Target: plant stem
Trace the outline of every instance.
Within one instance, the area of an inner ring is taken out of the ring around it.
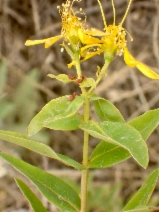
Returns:
[[[97,79],[95,83],[96,83],[96,87],[105,75],[108,67],[111,61],[112,60],[105,60],[104,66],[103,66]],[[93,87],[91,87],[88,92],[88,94],[91,94],[95,88]]]
[[[77,51],[75,54],[76,63],[76,67],[77,73],[78,78],[80,78],[82,74],[81,71],[80,62],[79,58],[79,54]]]
[[[82,171],[81,182],[81,212],[86,212],[87,202],[87,193],[88,175],[88,155],[89,135],[88,133],[84,131],[84,136],[83,153],[83,159],[82,163],[84,168]],[[82,94],[82,95],[85,99],[84,104],[84,121],[86,124],[89,120],[90,118],[90,100],[86,91],[85,88],[81,88]],[[76,62],[76,68],[78,77],[81,77],[82,73],[80,65],[79,55],[77,52],[75,56]]]
[[[81,185],[81,212],[86,212],[87,206],[87,193],[88,175],[88,156],[89,138],[89,134],[86,132],[84,132],[84,137],[83,154],[83,162],[84,170],[82,170]],[[90,88],[90,89],[86,95],[85,90],[82,91],[83,94],[85,94],[84,111],[84,122],[87,123],[89,121],[90,117],[90,101],[88,97],[88,94],[91,94],[94,89],[95,88]],[[108,67],[110,63],[111,62],[107,60],[104,65],[96,82],[96,85],[98,85],[98,84],[104,76]]]
[[[87,192],[88,170],[87,165],[88,167],[88,152],[89,138],[89,134],[86,132],[84,132],[84,137],[83,154],[83,162],[84,170],[82,170],[81,185],[81,212],[86,212],[87,200]],[[88,97],[86,95],[84,105],[84,122],[88,122],[90,118],[90,101]]]

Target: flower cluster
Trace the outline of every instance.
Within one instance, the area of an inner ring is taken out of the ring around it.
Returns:
[[[62,20],[62,27],[61,34],[57,36],[45,39],[39,40],[27,40],[25,44],[28,46],[43,43],[45,43],[45,48],[47,48],[62,38],[63,40],[62,46],[63,46],[72,58],[72,62],[68,66],[69,68],[76,64],[75,57],[74,59],[74,54],[78,52],[79,59],[81,62],[90,58],[98,54],[104,53],[104,59],[111,62],[116,56],[124,55],[124,60],[126,64],[130,67],[136,67],[146,76],[153,79],[159,79],[159,75],[154,72],[148,67],[144,64],[138,61],[132,56],[128,50],[127,46],[127,42],[126,35],[129,35],[131,42],[133,39],[129,34],[123,26],[122,26],[125,20],[129,10],[132,0],[130,0],[127,9],[121,22],[116,26],[115,14],[115,10],[114,1],[112,0],[112,4],[114,15],[114,24],[107,26],[106,20],[102,6],[100,0],[97,0],[99,4],[104,24],[104,31],[100,31],[100,30],[88,27],[86,23],[86,16],[82,9],[76,12],[73,11],[73,3],[76,1],[80,2],[82,0],[73,0],[71,1],[67,0],[65,4],[62,4],[62,7],[58,6],[59,12],[61,16]],[[79,15],[79,14],[84,16],[83,21]],[[64,43],[66,41],[67,47]],[[71,46],[71,49],[67,46]]]

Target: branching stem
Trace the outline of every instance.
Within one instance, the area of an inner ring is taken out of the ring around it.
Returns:
[[[82,171],[81,182],[81,211],[79,212],[86,212],[87,208],[87,193],[88,175],[88,160],[89,142],[89,135],[88,133],[84,131],[84,135],[83,152],[83,159],[82,163],[84,168]],[[82,94],[85,100],[84,101],[84,122],[87,123],[90,119],[90,102],[89,95],[93,92],[94,88],[90,88],[88,92],[87,92],[85,88],[81,88]],[[96,81],[96,85],[98,85],[98,84],[105,75],[105,74],[110,62],[110,60],[105,60],[105,63],[99,74],[99,75]],[[80,65],[79,55],[77,53],[75,57],[76,61],[76,68],[78,77],[81,77],[82,73]]]
[[[96,87],[105,75],[108,67],[111,61],[109,60],[105,60],[105,63],[101,70],[97,79],[95,83],[96,83]],[[89,95],[93,92],[95,88],[93,87],[91,87],[88,92],[88,96]]]
[[[84,132],[84,136],[83,151],[83,159],[82,163],[84,168],[82,171],[81,182],[81,212],[86,212],[87,202],[87,193],[88,175],[88,156],[89,138],[89,134],[86,132]],[[87,123],[89,121],[90,117],[90,98],[89,100],[88,95],[85,88],[81,88],[82,94],[82,95],[85,99],[84,104],[84,122]],[[82,71],[81,70],[79,57],[80,56],[76,55],[76,68],[78,77],[80,77],[82,75]]]
[[[86,132],[84,132],[84,136],[83,153],[83,162],[84,170],[82,170],[81,185],[81,212],[86,212],[87,195],[87,186],[88,182],[87,184],[88,178],[88,155],[89,139],[89,134]],[[88,122],[90,118],[90,101],[88,97],[85,97],[84,108],[84,122]]]

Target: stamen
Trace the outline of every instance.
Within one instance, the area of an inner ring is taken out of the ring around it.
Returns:
[[[133,41],[133,38],[130,34],[126,29],[124,29],[129,36],[131,41]]]
[[[105,30],[107,29],[106,19],[104,13],[100,0],[97,0],[100,7],[100,9],[101,11],[104,24]]]
[[[126,11],[122,20],[120,24],[122,27],[122,25],[125,20],[131,5],[132,1],[133,0],[130,0]]]
[[[114,17],[113,25],[115,25],[115,23],[116,13],[114,4],[114,0],[112,0],[113,13]]]

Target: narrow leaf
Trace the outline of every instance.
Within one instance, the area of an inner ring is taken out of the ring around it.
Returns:
[[[92,168],[104,168],[109,167],[113,165],[121,162],[131,157],[130,153],[119,145],[111,144],[109,142],[105,141],[101,141],[96,147],[92,153],[92,155],[90,157],[90,162],[89,167]],[[138,130],[144,140],[146,141],[146,140],[156,127],[158,126],[159,122],[159,109],[154,109],[156,110],[151,110],[136,118],[127,123],[135,128],[137,130]]]
[[[96,147],[92,153],[89,160],[89,168],[102,168],[111,167],[111,166],[121,162],[125,160],[131,156],[129,152],[124,148],[118,145],[105,141],[101,141]]]
[[[95,95],[94,95],[92,96],[91,97],[91,98],[93,101],[95,111],[97,115],[102,121],[106,121],[121,122],[125,122],[123,117],[117,108],[110,102],[109,101]]]
[[[148,177],[142,185],[140,189],[137,192],[127,204],[122,211],[126,211],[128,210],[135,209],[137,207],[142,206],[146,206],[151,196],[157,182],[159,174],[159,169],[157,169],[153,171]]]
[[[132,127],[130,125],[117,122],[108,122],[104,121],[106,122],[95,123],[97,122],[91,122],[84,124],[80,125],[80,128],[87,132],[94,137],[104,140],[108,141],[107,142],[115,144],[120,146],[128,150],[131,155],[142,167],[146,168],[148,163],[148,152],[147,147],[139,132]]]
[[[142,207],[138,207],[134,209],[130,210],[122,211],[125,212],[152,212],[159,211],[159,207],[148,206],[144,206]]]
[[[30,189],[24,182],[19,179],[15,179],[18,186],[22,192],[29,202],[31,206],[34,211],[35,212],[47,212],[47,210],[46,209],[38,198]]]
[[[79,126],[82,122],[82,116],[78,115],[79,114],[75,114],[72,116],[68,117],[54,121],[50,122],[49,123],[45,125],[45,127],[56,130],[68,130],[66,131],[70,130],[68,131],[72,130],[76,130],[80,127]]]
[[[51,202],[55,204],[62,212],[79,212],[80,210],[80,199],[76,192],[67,184],[60,179],[29,164],[19,159],[13,157],[4,153],[0,153],[0,156],[9,163],[20,172],[32,181],[46,198]]]
[[[154,109],[156,110],[152,110],[148,111],[142,115],[128,122],[129,126],[130,125],[140,132],[141,135],[144,140],[148,140],[147,139],[158,125],[159,125],[159,109]]]
[[[0,130],[0,139],[7,141],[12,143],[26,148],[30,150],[40,154],[57,160],[65,164],[65,165],[73,167],[79,170],[83,169],[82,165],[68,157],[67,156],[56,153],[48,146],[44,144],[28,139],[27,137],[22,134],[16,133],[15,132],[3,131]]]
[[[69,117],[75,114],[76,112],[84,102],[84,99],[81,97],[77,97],[72,101],[68,101],[68,96],[64,96],[56,99],[54,99],[44,106],[40,112],[33,118],[28,127],[28,135],[31,136],[38,132],[41,128],[46,126],[47,125],[51,122],[64,119],[64,118]]]
[[[54,78],[64,83],[68,83],[72,81],[68,76],[69,75],[64,74],[60,74],[56,76],[57,75],[50,74],[46,75],[50,77],[50,78]]]
[[[83,87],[81,88],[86,87],[91,87],[95,88],[96,86],[95,80],[92,78],[88,78],[84,79],[80,85],[80,87]]]

